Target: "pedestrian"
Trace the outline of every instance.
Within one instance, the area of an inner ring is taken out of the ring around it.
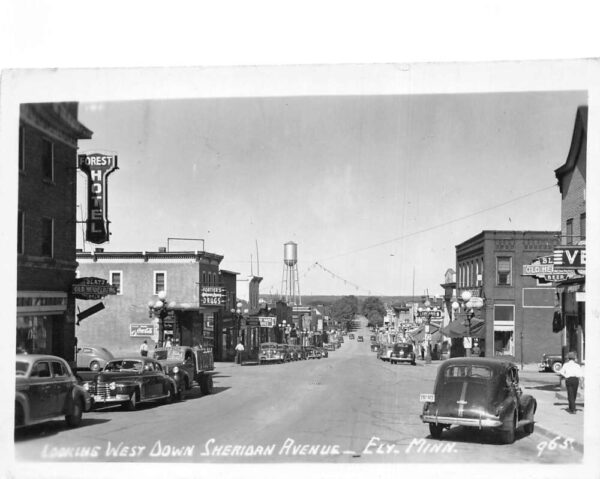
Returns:
[[[166,342],[165,343],[165,347],[167,348],[172,347],[171,336],[167,336]]]
[[[560,376],[565,378],[565,382],[569,405],[568,412],[572,414],[576,414],[576,401],[578,386],[579,388],[580,378],[583,382],[583,371],[579,364],[576,362],[577,356],[575,352],[569,352],[567,356],[568,361],[564,364],[558,373]]]
[[[144,340],[144,341],[140,347],[140,352],[141,356],[146,357],[148,356],[148,347],[147,340]]]
[[[245,351],[245,347],[239,339],[238,343],[235,348],[235,363],[237,364],[241,364],[242,357],[242,353]]]

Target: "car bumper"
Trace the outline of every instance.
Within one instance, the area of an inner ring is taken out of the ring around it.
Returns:
[[[551,366],[547,363],[543,362],[539,364],[538,363],[538,368],[540,372],[551,370]]]
[[[130,397],[126,394],[118,394],[114,396],[105,397],[100,395],[92,395],[91,398],[93,402],[93,406],[97,406],[105,404],[109,404],[120,403],[124,402],[129,401]]]
[[[415,359],[414,358],[406,357],[390,357],[390,360],[396,362],[409,362],[411,363],[415,361]]]
[[[498,418],[464,418],[429,415],[422,414],[420,417],[423,422],[428,423],[456,425],[460,425],[470,427],[476,427],[480,429],[487,428],[495,428],[503,425],[502,421]]]
[[[259,357],[259,361],[266,362],[270,362],[281,361],[285,358],[266,357]]]

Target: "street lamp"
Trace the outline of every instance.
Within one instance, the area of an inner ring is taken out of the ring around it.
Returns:
[[[174,319],[174,309],[176,305],[175,301],[167,302],[167,293],[163,290],[157,293],[158,299],[157,301],[150,300],[148,304],[149,313],[149,317],[154,319],[159,318],[160,320],[160,330],[158,338],[161,345],[163,345],[165,340],[164,333],[164,322],[166,318]]]
[[[242,309],[243,305],[240,301],[236,304],[236,308],[232,308],[230,311],[236,320],[237,332],[237,341],[240,342],[241,340],[241,329]]]
[[[430,301],[426,300],[424,304],[426,313],[426,320],[424,329],[425,331],[426,347],[425,356],[425,360],[426,364],[431,364],[431,357],[430,344],[431,340],[430,331],[430,326],[432,313],[431,312],[432,310]]]
[[[472,299],[472,294],[469,290],[462,291],[461,298],[463,303],[463,307],[465,311],[465,316],[466,320],[467,330],[468,343],[469,347],[465,349],[465,353],[467,357],[471,355],[472,342],[471,333],[471,321],[474,315]]]

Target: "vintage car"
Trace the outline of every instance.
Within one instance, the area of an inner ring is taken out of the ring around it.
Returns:
[[[326,348],[322,347],[318,347],[317,350],[321,356],[321,358],[328,358],[328,352]]]
[[[376,342],[377,339],[375,335],[371,335],[370,337],[370,341],[372,342]]]
[[[438,368],[433,394],[421,394],[420,400],[424,403],[421,418],[423,422],[428,423],[431,437],[440,438],[443,430],[454,425],[459,425],[497,433],[502,443],[514,443],[516,430],[522,426],[528,435],[534,431],[534,416],[537,406],[536,398],[523,393],[519,386],[518,365],[508,360],[493,358],[465,357],[446,360]]]
[[[393,347],[393,344],[389,343],[383,343],[379,345],[379,348],[377,352],[377,358],[382,360],[385,361],[389,361],[390,359]]]
[[[117,358],[108,362],[102,371],[91,380],[83,383],[83,387],[87,390],[94,400],[94,407],[102,407],[120,404],[128,410],[134,410],[139,403],[161,400],[167,403],[172,402],[174,398],[178,397],[178,386],[174,379],[167,375],[158,361],[148,357]]]
[[[403,362],[409,363],[412,365],[416,365],[416,356],[412,344],[408,343],[401,342],[393,345],[389,360],[391,364],[395,364]]]
[[[335,351],[336,348],[335,343],[324,343],[324,347],[326,351]]]
[[[355,338],[354,334],[349,334],[348,337],[350,340],[356,339]]]
[[[113,354],[105,348],[100,346],[82,346],[77,348],[76,363],[78,369],[88,369],[92,371],[97,371],[103,368],[108,361],[114,358]]]
[[[358,336],[357,339],[358,342],[363,342],[364,340],[363,336]]]
[[[183,399],[185,392],[193,387],[194,383],[200,386],[202,394],[211,394],[213,390],[213,379],[211,373],[214,369],[214,360],[212,350],[200,347],[178,346],[156,348],[153,353],[152,357],[160,363],[164,372],[173,378],[177,384],[177,399]]]
[[[380,348],[380,344],[376,342],[372,342],[370,347],[372,352],[378,352]],[[379,359],[379,356],[378,357]]]
[[[66,361],[61,358],[50,355],[28,354],[16,354],[16,361],[15,428],[19,428],[64,417],[68,426],[73,427],[80,426],[82,419],[82,413],[91,410],[91,398],[84,388],[78,385],[78,381]]]
[[[554,372],[558,373],[562,367],[563,363],[563,359],[561,354],[543,354],[541,360],[540,364],[538,366],[540,372]]]
[[[319,351],[315,347],[311,346],[307,346],[305,349],[307,353],[307,358],[310,359],[320,359],[321,355]]]
[[[284,352],[279,348],[277,343],[267,342],[260,345],[258,358],[259,360],[259,364],[270,363],[276,362],[277,363],[283,363],[285,359]]]

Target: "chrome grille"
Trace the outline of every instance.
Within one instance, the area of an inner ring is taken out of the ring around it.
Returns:
[[[109,389],[109,385],[105,383],[101,383],[93,384],[93,382],[90,386],[89,390],[90,394],[96,395],[101,397],[104,399],[108,398],[110,395]]]

